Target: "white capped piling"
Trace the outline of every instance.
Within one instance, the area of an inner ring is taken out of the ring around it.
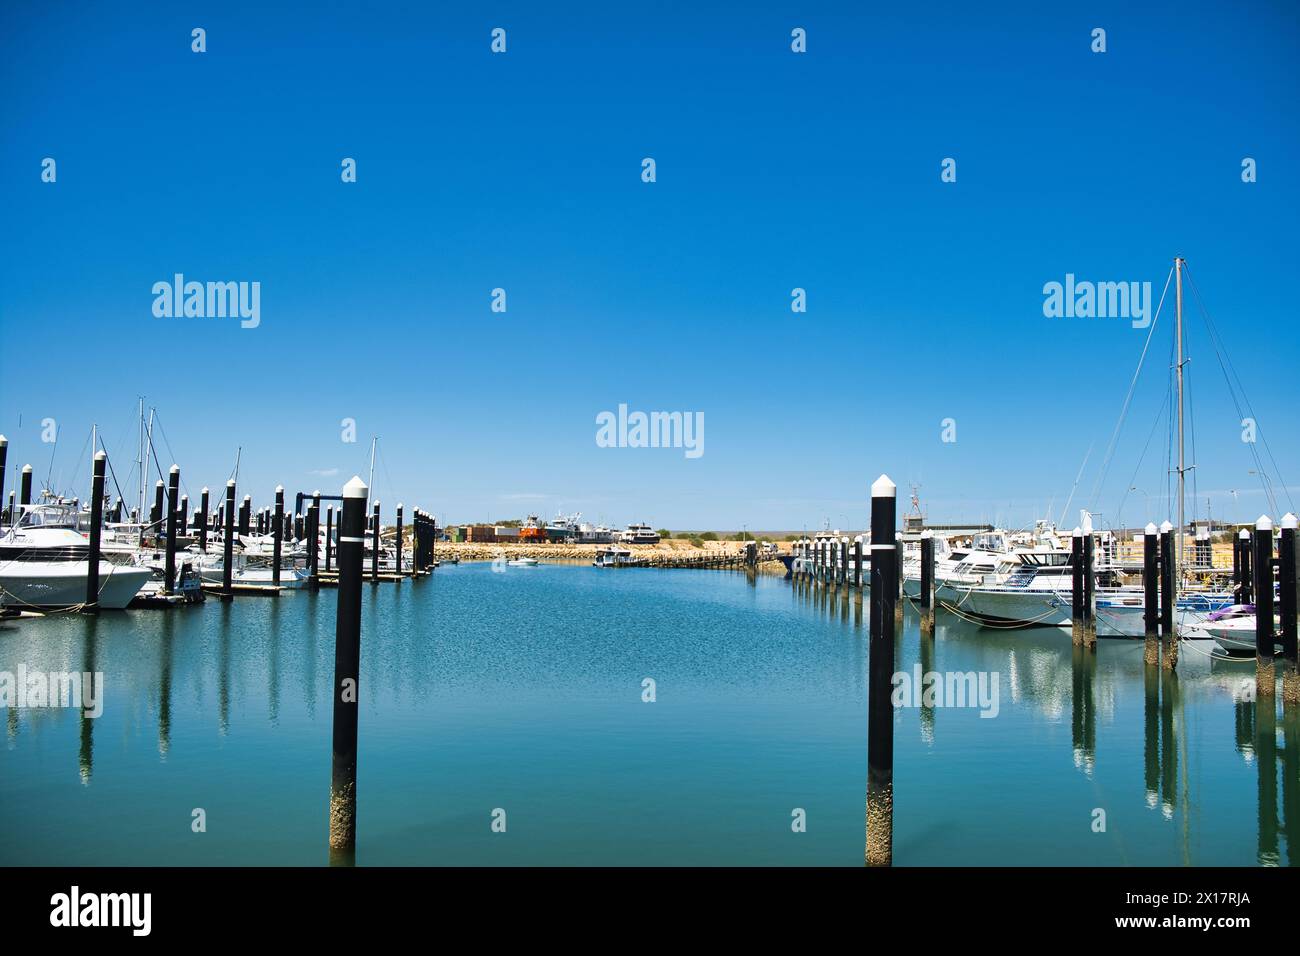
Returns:
[[[1258,697],[1267,697],[1271,702],[1276,692],[1276,682],[1274,652],[1275,643],[1273,585],[1273,527],[1271,519],[1266,515],[1261,515],[1255,525],[1252,562],[1254,567],[1256,660],[1257,670],[1256,692]]]
[[[933,603],[935,556],[933,533],[926,529],[922,534],[920,545],[920,578],[919,582],[920,592],[920,626],[922,634],[933,634],[935,620]]]
[[[0,434],[0,503],[4,502],[4,489],[7,465],[7,460],[8,440],[4,435]]]
[[[892,681],[894,670],[895,618],[897,565],[896,514],[896,485],[882,474],[871,487],[871,582],[869,632],[868,715],[868,753],[865,862],[873,867],[892,865],[892,816],[893,724]]]
[[[273,532],[273,586],[279,586],[281,581],[281,569],[280,571],[283,538],[285,534],[284,515],[284,490],[282,486],[276,485],[275,494]]]
[[[895,550],[894,559],[894,588],[895,633],[901,634],[903,630],[905,601],[904,596],[903,566],[904,548],[901,532],[895,530],[894,537]]]
[[[164,594],[169,595],[174,593],[176,563],[176,550],[178,499],[179,493],[179,467],[174,463],[169,470],[166,529]]]
[[[1084,536],[1083,615],[1083,627],[1082,642],[1085,647],[1096,647],[1095,602],[1095,541],[1091,515],[1086,513],[1083,524]]]
[[[1300,603],[1300,583],[1297,579],[1298,539],[1296,514],[1288,513],[1282,518],[1279,542],[1279,613],[1281,620],[1281,637],[1283,660],[1283,700],[1286,707],[1300,706],[1300,669],[1297,665],[1297,608]]]
[[[321,502],[319,489],[313,492],[312,502],[308,510],[308,564],[311,589],[316,590],[319,586],[319,538],[320,506]]]
[[[1238,540],[1240,555],[1239,604],[1251,604],[1253,596],[1253,584],[1251,535],[1247,529],[1243,528],[1239,531]]]
[[[222,577],[223,585],[223,600],[230,600],[233,596],[233,559],[234,523],[236,484],[234,478],[227,481],[226,496],[223,512],[223,573]]]
[[[104,494],[106,455],[101,449],[95,453],[92,472],[91,519],[88,540],[87,586],[83,610],[91,613],[98,613],[99,575],[102,523],[102,505]]]
[[[155,486],[155,499],[150,514],[150,526],[155,536],[161,533],[163,527],[162,523],[165,488],[165,484],[162,479],[158,479]]]
[[[325,542],[325,572],[330,572],[332,565],[332,547],[334,506],[327,506],[327,512]]]
[[[1158,551],[1159,545],[1158,530],[1154,523],[1148,523],[1144,529],[1143,542],[1143,570],[1142,575],[1144,598],[1144,663],[1150,665],[1158,664],[1159,654],[1158,636],[1160,618],[1159,595],[1159,569]]]
[[[1085,565],[1084,550],[1084,533],[1082,528],[1076,526],[1071,532],[1071,575],[1072,587],[1071,592],[1072,600],[1071,607],[1072,641],[1073,645],[1081,645],[1083,641],[1085,589],[1084,584]]]
[[[380,503],[377,499],[373,505],[372,532],[372,558],[371,577],[372,583],[378,583],[380,543]]]
[[[240,506],[238,518],[238,532],[242,538],[251,534],[251,495],[245,495]]]
[[[338,553],[339,576],[337,602],[333,718],[332,772],[330,800],[329,845],[332,850],[350,852],[355,849],[356,829],[356,794],[362,569],[364,553],[367,485],[355,476],[344,486],[339,528]]]
[[[209,514],[209,490],[206,486],[201,489],[201,499],[198,526],[200,553],[207,553],[207,537]]]
[[[20,475],[20,491],[18,505],[30,505],[32,497],[32,480],[33,472],[31,464],[25,464]]]
[[[403,505],[400,501],[396,507],[396,565],[395,572],[400,576],[402,573],[402,548],[403,518]]]
[[[1178,638],[1175,616],[1177,593],[1177,570],[1174,541],[1174,527],[1167,519],[1160,527],[1160,591],[1162,652],[1161,667],[1171,670],[1176,668],[1178,652]]]

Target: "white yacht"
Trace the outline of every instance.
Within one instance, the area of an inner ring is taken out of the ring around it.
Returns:
[[[651,545],[659,543],[660,535],[647,524],[634,524],[629,525],[626,530],[619,533],[618,540],[623,543],[630,544],[644,544]]]
[[[16,522],[0,539],[0,606],[46,610],[80,606],[86,601],[89,547],[84,537],[76,530],[77,510],[60,502],[44,503],[23,506]],[[99,564],[99,607],[106,609],[124,609],[153,575],[149,568],[113,563],[101,557]]]

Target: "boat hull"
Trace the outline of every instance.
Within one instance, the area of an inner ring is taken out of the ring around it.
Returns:
[[[0,606],[48,610],[75,607],[84,603],[86,597],[87,573],[86,566],[78,562],[45,562],[13,561],[0,566]],[[124,609],[152,577],[151,569],[117,565],[101,560],[99,568],[99,607],[103,609]]]

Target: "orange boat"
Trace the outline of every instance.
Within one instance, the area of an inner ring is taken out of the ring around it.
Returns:
[[[536,515],[530,515],[519,530],[519,539],[521,543],[534,542],[546,542],[545,529]]]

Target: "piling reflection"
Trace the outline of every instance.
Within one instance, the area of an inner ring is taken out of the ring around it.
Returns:
[[[93,774],[93,746],[94,718],[88,717],[83,707],[79,716],[79,748],[78,752],[79,774],[83,785],[89,785]],[[83,617],[82,668],[83,673],[95,674],[98,668],[99,619],[97,615],[88,615]],[[15,710],[11,707],[10,714],[14,714]]]
[[[219,604],[220,620],[219,624],[218,681],[218,733],[223,737],[229,734],[230,688],[230,673],[231,657],[230,653],[232,602],[222,600]]]
[[[1300,866],[1300,706],[1291,705],[1284,708],[1283,717],[1284,744],[1282,773],[1282,795],[1284,830],[1289,866]]]
[[[1089,775],[1094,771],[1096,757],[1096,711],[1094,689],[1097,662],[1095,650],[1079,645],[1071,645],[1072,688],[1071,731],[1074,765]]]
[[[280,631],[284,615],[281,604],[290,599],[277,596],[271,599],[268,620],[269,627],[267,639],[268,647],[268,715],[271,726],[277,726],[279,719],[280,697]]]
[[[320,631],[318,603],[320,599],[319,593],[315,591],[307,591],[302,595],[307,608],[302,616],[306,623],[303,644],[303,696],[308,716],[315,718],[315,708],[317,669],[317,654]]]
[[[1264,866],[1276,866],[1280,863],[1277,804],[1277,792],[1276,699],[1273,694],[1259,697],[1255,706],[1256,733],[1255,738],[1256,761],[1258,777],[1258,835],[1257,862]]]
[[[175,612],[163,612],[159,637],[160,664],[158,716],[158,751],[161,759],[165,760],[170,750],[173,647],[175,624],[174,613],[180,613],[179,609]]]
[[[1177,792],[1178,768],[1179,761],[1178,740],[1175,728],[1175,712],[1179,703],[1179,680],[1175,669],[1161,667],[1159,680],[1160,694],[1160,781],[1161,811],[1165,818],[1171,820],[1178,805]]]
[[[928,744],[933,744],[935,739],[935,712],[934,701],[931,696],[922,693],[920,711],[920,731],[922,740]],[[935,672],[935,637],[932,633],[920,633],[919,655],[922,674],[929,674]]]

